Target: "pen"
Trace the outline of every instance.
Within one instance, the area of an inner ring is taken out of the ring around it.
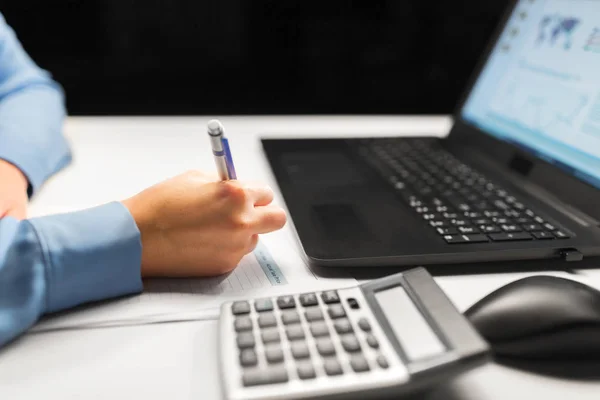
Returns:
[[[228,139],[225,137],[223,125],[217,120],[212,120],[208,122],[207,128],[210,138],[213,155],[219,176],[221,180],[237,179],[237,178],[229,145]]]

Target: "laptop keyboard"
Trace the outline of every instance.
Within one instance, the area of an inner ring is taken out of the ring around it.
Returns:
[[[359,155],[388,181],[403,200],[433,229],[449,244],[566,239],[569,235],[555,224],[546,220],[515,196],[486,177],[460,161],[441,147],[437,139],[365,139],[353,142]]]

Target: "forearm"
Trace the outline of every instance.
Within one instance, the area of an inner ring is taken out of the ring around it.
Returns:
[[[0,347],[25,331],[36,322],[41,315],[62,310],[86,303],[140,292],[142,288],[140,269],[141,257],[140,235],[134,220],[123,205],[115,202],[99,207],[73,213],[37,218],[20,222],[10,218],[0,219]]]

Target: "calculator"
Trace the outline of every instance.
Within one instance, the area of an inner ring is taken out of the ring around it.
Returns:
[[[486,363],[490,357],[490,347],[451,302],[424,267],[410,270],[349,288],[301,293],[231,302],[222,305],[219,322],[219,342],[220,372],[225,398],[229,400],[333,398],[373,398],[390,395],[397,396],[437,383]]]

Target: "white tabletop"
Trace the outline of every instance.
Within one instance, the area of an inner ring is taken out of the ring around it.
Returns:
[[[0,351],[0,394],[2,399],[108,399],[190,399],[216,400],[221,398],[217,365],[216,345],[217,341],[216,321],[171,324],[29,334]],[[189,169],[201,169],[212,171],[214,167],[205,134],[205,124],[209,118],[70,118],[65,128],[74,152],[74,163],[50,180],[34,200],[29,213],[34,216],[79,209],[127,197],[158,181]],[[325,136],[334,137],[364,135],[444,135],[450,128],[451,120],[444,117],[223,117],[222,121],[230,138],[239,179],[264,181],[277,188],[260,150],[259,136]],[[441,386],[427,395],[428,399],[562,399],[568,396],[579,399],[597,399],[600,395],[600,383],[562,380],[523,372],[492,364]],[[437,278],[439,283],[462,311],[489,292],[526,274],[504,274]],[[591,271],[589,275],[591,281],[600,281],[600,273]],[[287,227],[277,235],[293,235]]]

